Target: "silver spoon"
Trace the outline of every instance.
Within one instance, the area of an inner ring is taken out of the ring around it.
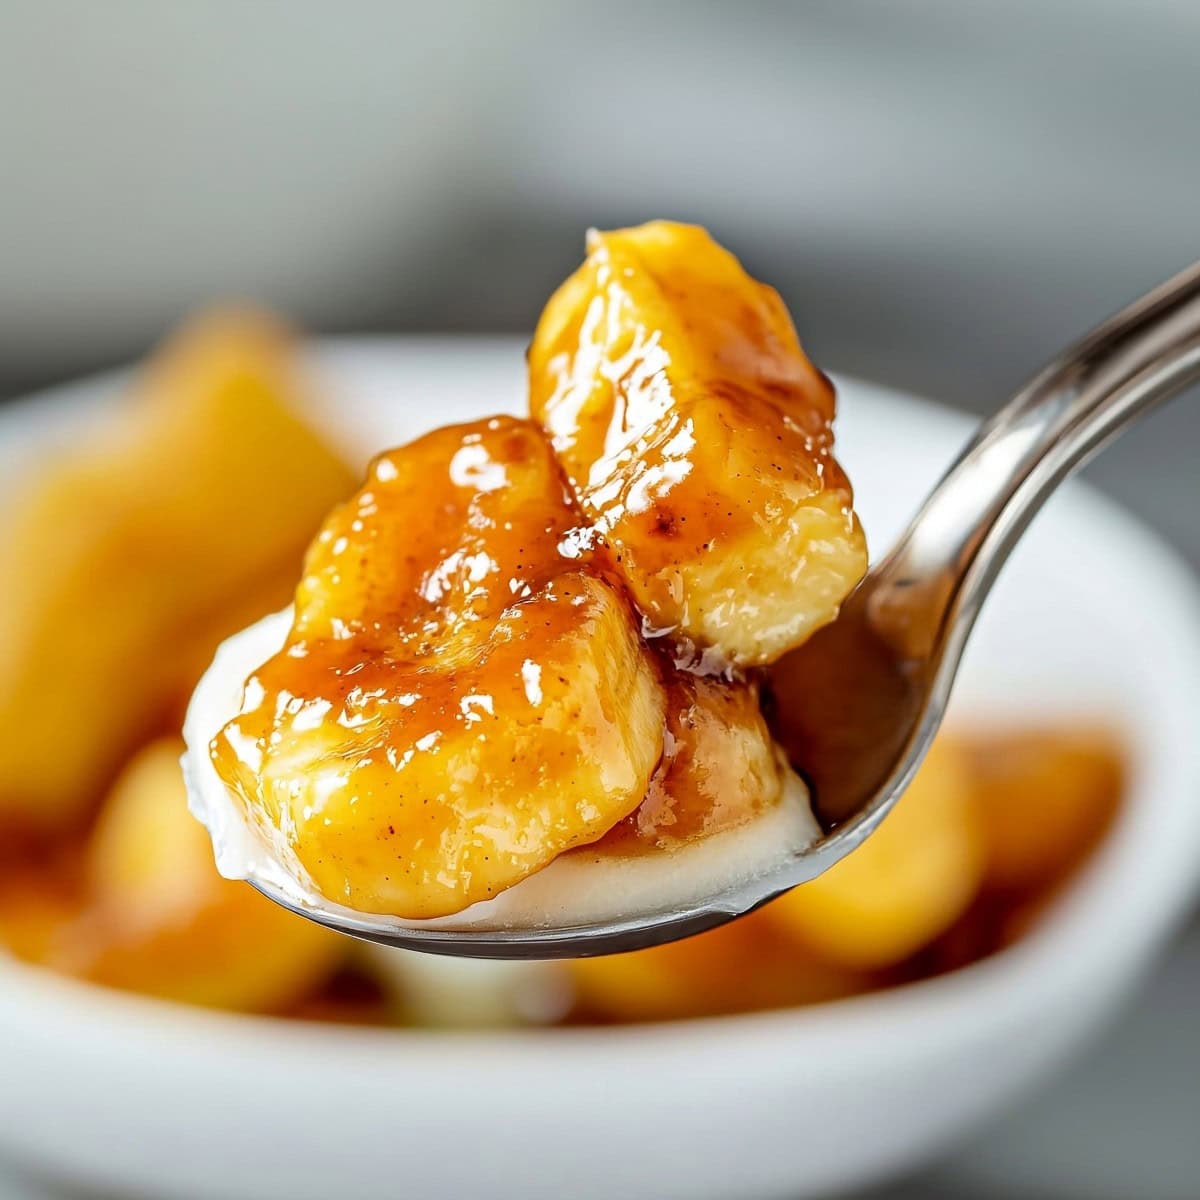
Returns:
[[[961,657],[981,606],[1012,548],[1047,498],[1074,469],[1160,402],[1200,379],[1200,270],[1199,263],[1116,315],[1039,374],[981,429],[932,492],[893,550],[873,568],[833,623],[770,669],[768,702],[774,731],[808,784],[825,835],[772,872],[686,908],[628,915],[620,920],[588,925],[491,930],[414,927],[396,919],[297,905],[268,883],[254,881],[261,891],[295,912],[348,934],[393,946],[444,954],[488,958],[549,958],[591,955],[636,949],[701,932],[743,914],[831,867],[875,831],[913,777],[941,723]]]

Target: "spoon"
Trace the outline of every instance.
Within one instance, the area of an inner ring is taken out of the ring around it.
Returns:
[[[558,958],[627,951],[698,933],[737,917],[823,872],[849,853],[877,828],[912,779],[942,721],[961,656],[984,600],[1017,541],[1048,497],[1074,469],[1160,402],[1200,379],[1200,264],[1195,265],[1107,321],[1036,376],[978,432],[934,489],[893,550],[872,569],[832,623],[768,670],[767,709],[775,735],[807,783],[824,836],[788,857],[780,867],[689,907],[629,915],[615,921],[566,927],[456,929],[441,923],[418,925],[323,904],[298,904],[269,880],[251,880],[260,891],[298,914],[359,938],[414,950],[481,958]]]

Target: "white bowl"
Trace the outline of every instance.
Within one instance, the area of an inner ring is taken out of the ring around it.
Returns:
[[[1200,600],[1191,574],[1144,529],[1081,486],[1055,498],[1009,565],[980,625],[955,702],[959,717],[1099,716],[1124,726],[1134,752],[1129,800],[1110,838],[1040,926],[1014,948],[955,974],[877,994],[802,1010],[672,1025],[480,1035],[321,1027],[201,1012],[89,987],[0,961],[0,1150],[33,1169],[113,1193],[293,1200],[365,1195],[622,1198],[811,1196],[867,1182],[926,1158],[1009,1101],[1077,1048],[1130,991],[1187,907],[1200,866],[1200,770],[1194,726],[1200,707]],[[522,357],[516,342],[332,342],[317,354],[334,398],[329,407],[365,447],[395,443],[432,424],[521,405]],[[841,447],[876,554],[885,546],[968,433],[966,419],[907,397],[846,379],[842,384]],[[0,419],[0,461],[21,456],[34,439],[65,430],[114,386],[111,378],[66,391],[54,403],[13,410]]]

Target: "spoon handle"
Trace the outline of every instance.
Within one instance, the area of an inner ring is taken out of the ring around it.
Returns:
[[[1017,540],[1048,496],[1071,471],[1162,401],[1200,380],[1200,266],[1199,262],[1112,317],[1042,371],[982,427],[941,480],[897,544],[866,581],[870,622],[905,660],[956,663],[986,593]]]

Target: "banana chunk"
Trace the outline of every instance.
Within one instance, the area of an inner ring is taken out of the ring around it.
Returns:
[[[758,687],[752,682],[735,682],[671,672],[666,679],[667,711],[663,756],[641,804],[597,845],[597,850],[623,855],[675,849],[746,825],[781,801],[789,771],[771,737],[759,706]]]
[[[985,833],[975,802],[968,759],[956,743],[939,738],[910,786],[876,832],[846,857],[823,874],[776,899],[765,910],[815,952],[833,962],[854,969],[886,968],[900,963],[950,928],[978,896],[984,876],[986,853]]]
[[[215,870],[207,837],[187,811],[179,759],[183,746],[176,738],[164,738],[147,746],[130,761],[102,806],[84,861],[89,894],[79,917],[63,924],[44,963],[93,982],[194,1004],[252,1011],[273,1011],[318,986],[346,958],[345,940],[281,909],[245,885],[220,878]]]
[[[132,400],[112,427],[47,465],[23,484],[0,516],[0,569],[5,581],[0,628],[0,826],[45,836],[80,824],[136,747],[167,724],[163,716],[192,689],[217,644],[246,621],[285,603],[307,544],[325,512],[354,487],[351,470],[296,413],[308,391],[290,339],[272,320],[252,313],[228,312],[194,323],[173,338],[140,375]]]
[[[977,807],[985,830],[987,849],[987,885],[1005,894],[1026,892],[1052,884],[1082,862],[1103,836],[1117,812],[1124,787],[1125,767],[1118,738],[1111,730],[1084,726],[1077,729],[1008,730],[975,737],[969,744]]]
[[[213,739],[212,763],[260,830],[283,842],[323,896],[355,909],[417,919],[453,914],[509,888],[570,848],[596,840],[639,804],[663,751],[664,698],[656,664],[642,645],[629,601],[592,552],[558,466],[540,430],[529,421],[500,418],[443,429],[375,460],[363,489],[331,516],[309,552],[288,643],[246,681],[242,711]]]
[[[585,514],[612,550],[650,629],[674,634],[683,657],[749,666],[769,663],[831,619],[866,569],[865,541],[852,509],[851,486],[832,455],[833,388],[804,355],[780,296],[748,276],[735,258],[697,227],[657,221],[635,228],[589,235],[586,261],[553,295],[542,314],[529,354],[531,412],[549,434]]]
[[[833,963],[798,945],[771,920],[769,907],[693,937],[628,953],[572,960],[564,964],[570,975],[577,1015],[589,1020],[632,1022],[675,1020],[827,1002],[869,989],[871,976]]]

